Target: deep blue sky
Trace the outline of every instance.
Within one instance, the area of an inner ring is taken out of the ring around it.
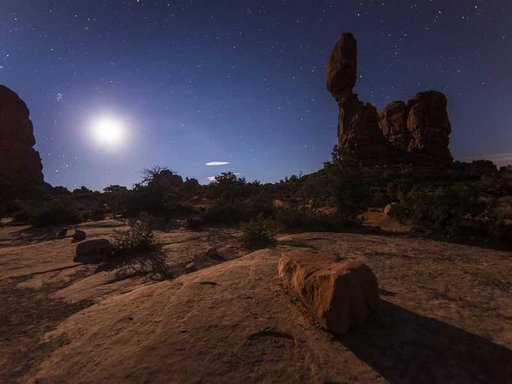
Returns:
[[[382,108],[389,101],[409,98],[421,90],[438,89],[447,94],[452,125],[451,149],[456,159],[502,155],[506,162],[512,160],[512,2],[503,0],[379,1],[247,1],[53,0],[1,0],[0,13],[0,82],[15,90],[29,106],[47,182],[72,188],[83,185],[98,189],[110,184],[130,185],[139,180],[142,169],[155,165],[167,166],[184,176],[195,177],[205,184],[208,176],[230,169],[251,180],[275,181],[293,173],[316,171],[327,160],[336,141],[337,106],[324,87],[325,65],[329,52],[342,31],[352,31],[358,40],[360,77],[356,89],[361,99]],[[114,150],[96,145],[89,136],[91,119],[107,113],[126,122],[128,134],[125,144]],[[231,162],[225,167],[209,167],[204,164],[211,161]]]

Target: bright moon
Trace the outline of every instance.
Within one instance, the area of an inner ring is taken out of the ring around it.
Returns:
[[[115,147],[119,146],[124,141],[126,133],[125,128],[122,122],[112,117],[104,116],[94,121],[92,125],[92,133],[94,138],[97,143],[110,146]]]

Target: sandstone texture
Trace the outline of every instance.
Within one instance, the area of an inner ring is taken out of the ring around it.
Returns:
[[[120,269],[105,269],[101,266],[73,262],[76,246],[69,238],[55,239],[54,230],[0,225],[0,382],[5,383],[397,383],[508,383],[512,374],[512,300],[510,280],[512,261],[509,252],[408,237],[316,232],[278,236],[275,248],[239,256],[238,232],[228,228],[211,228],[202,231],[170,230],[156,232],[164,245],[164,256],[174,278],[159,281],[141,276],[141,264],[122,265]],[[282,254],[295,249],[350,257],[369,266],[378,278],[380,299],[378,313],[343,336],[334,336],[319,328],[307,309],[284,286],[276,268]],[[80,224],[90,239],[111,238],[115,229],[127,229],[122,222],[107,220]],[[215,247],[229,260],[218,263],[205,255],[209,247]],[[195,263],[197,271],[188,273],[183,269],[190,261]]]
[[[21,100],[17,94],[5,86],[0,85],[0,181],[4,182],[13,186],[24,188],[43,184],[42,164],[39,154],[33,147],[35,144],[32,122],[29,118],[29,111],[25,103]]]
[[[278,271],[286,286],[294,292],[311,312],[322,327],[336,334],[341,335],[347,333],[351,327],[363,324],[369,314],[378,308],[379,298],[377,279],[369,267],[360,261],[352,260],[335,261],[333,256],[301,250],[284,252],[278,263]]]
[[[326,85],[328,90],[337,101],[339,110],[338,127],[338,147],[367,166],[383,166],[399,164],[409,164],[417,166],[436,168],[452,164],[453,160],[449,150],[449,138],[451,127],[447,111],[447,99],[441,92],[435,91],[420,92],[406,103],[402,101],[394,101],[389,104],[379,113],[375,107],[368,103],[361,102],[353,91],[357,78],[357,43],[352,33],[343,33],[336,44],[328,60]]]
[[[379,115],[379,124],[383,134],[391,146],[403,151],[407,150],[409,141],[409,134],[407,130],[407,108],[405,103],[401,101],[394,101],[387,105]]]
[[[446,109],[447,105],[447,99],[443,93],[435,91],[428,91],[419,93],[407,103],[407,127],[410,137],[408,149],[420,162],[436,162],[442,164],[451,163],[453,159],[448,148],[449,142],[449,136],[451,132],[451,126]]]

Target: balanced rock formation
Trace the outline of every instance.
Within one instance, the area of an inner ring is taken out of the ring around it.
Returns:
[[[386,144],[378,123],[378,113],[375,107],[370,104],[363,104],[352,90],[356,83],[357,77],[357,45],[354,36],[350,33],[343,33],[332,51],[328,61],[326,87],[337,101],[339,109],[338,128],[339,147],[348,151],[363,162],[376,156],[381,158],[387,154]]]
[[[372,104],[361,102],[353,91],[357,78],[357,43],[352,33],[343,33],[337,42],[328,60],[326,85],[328,90],[336,100],[339,108],[338,129],[338,147],[366,165],[408,164],[435,167],[451,164],[453,160],[448,147],[451,127],[446,109],[447,103],[446,98],[441,92],[429,91],[419,93],[408,102],[394,101],[387,105],[380,114]]]
[[[370,268],[361,262],[353,260],[335,261],[333,257],[325,254],[307,252],[300,250],[294,250],[284,253],[281,257],[278,264],[278,271],[286,286],[293,291],[314,316],[322,327],[336,334],[344,334],[353,326],[361,325],[370,313],[377,309],[379,302],[378,285],[376,277]]]
[[[0,84],[0,181],[4,182],[16,187],[24,188],[44,184],[40,154],[33,147],[35,144],[32,122],[29,118],[29,111],[26,105],[18,96],[15,92]]]

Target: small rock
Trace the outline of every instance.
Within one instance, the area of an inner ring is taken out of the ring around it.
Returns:
[[[197,270],[196,264],[193,262],[190,263],[185,266],[185,271],[188,273],[193,272]]]
[[[68,229],[69,228],[62,228],[62,230],[61,228],[57,234],[57,238],[61,239],[66,237]]]
[[[336,334],[345,334],[353,326],[361,325],[366,319],[369,314],[377,309],[379,302],[378,284],[376,277],[370,268],[361,262],[353,260],[346,260],[339,262],[333,262],[331,255],[296,250],[283,253],[278,264],[278,271],[286,286],[293,291],[315,317],[322,327]]]
[[[219,253],[216,247],[210,247],[207,251],[206,253],[208,257],[214,260],[221,261],[226,261],[226,258]]]
[[[199,229],[204,225],[204,222],[202,218],[200,217],[189,217],[191,218],[187,218],[185,222],[185,228],[188,229],[192,230]]]
[[[384,213],[386,216],[394,218],[397,217],[397,213],[398,205],[396,202],[392,202],[392,203],[386,205],[386,206],[384,209]]]
[[[75,229],[75,233],[73,235],[73,242],[79,242],[85,240],[87,236],[85,232],[86,231],[78,230],[80,229]]]

